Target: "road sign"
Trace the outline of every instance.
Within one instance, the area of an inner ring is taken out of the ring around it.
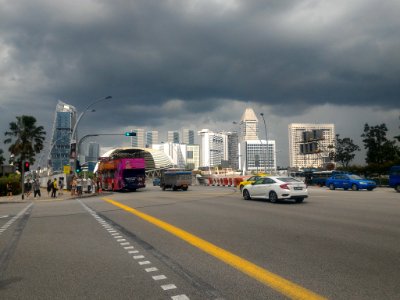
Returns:
[[[64,165],[63,168],[63,173],[66,174],[70,174],[70,171],[71,169],[69,165]]]

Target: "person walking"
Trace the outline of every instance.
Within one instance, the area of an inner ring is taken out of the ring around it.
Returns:
[[[58,185],[59,189],[59,193],[57,194],[62,195],[63,195],[63,190],[64,186],[63,177],[60,177],[59,180]]]
[[[75,196],[76,194],[77,183],[76,178],[77,177],[73,176],[71,184],[71,196]]]
[[[50,195],[51,190],[52,192],[52,183],[51,179],[48,179],[47,184],[47,191],[49,197]]]
[[[30,195],[32,190],[32,185],[29,179],[28,179],[26,183],[25,184],[25,192],[26,198],[29,198]]]
[[[88,194],[91,194],[92,192],[92,181],[90,177],[87,179],[87,190]]]
[[[82,180],[79,176],[76,181],[77,181],[77,193],[78,197],[82,196]]]
[[[7,192],[7,196],[10,198],[14,197],[13,196],[12,184],[9,182],[8,181],[6,186]]]
[[[58,187],[57,183],[57,179],[55,177],[53,183],[52,188],[52,192],[51,196],[52,198],[56,198],[57,197],[56,194]]]
[[[33,188],[34,194],[34,198],[36,198],[37,194],[40,198],[41,196],[40,185],[38,179],[35,179],[33,182]]]

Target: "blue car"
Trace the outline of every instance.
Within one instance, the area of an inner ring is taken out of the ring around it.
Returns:
[[[376,189],[376,182],[374,181],[362,178],[360,176],[351,174],[336,174],[326,180],[326,185],[330,190],[334,190],[337,188],[342,188],[345,190],[351,189],[355,191],[361,189],[365,189],[369,191],[372,191],[375,187]]]
[[[160,186],[160,178],[154,178],[153,181],[153,186]]]

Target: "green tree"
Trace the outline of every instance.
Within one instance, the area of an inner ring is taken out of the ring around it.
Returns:
[[[334,161],[340,163],[344,168],[348,168],[350,162],[354,159],[356,151],[360,151],[360,147],[358,145],[354,144],[353,140],[349,138],[345,138],[341,139],[337,133],[336,137],[334,157]]]
[[[5,159],[3,155],[3,151],[4,150],[0,149],[0,165],[3,165],[5,161]]]
[[[32,165],[35,160],[35,154],[40,152],[44,148],[45,132],[43,126],[36,126],[36,119],[31,116],[24,116],[17,116],[17,122],[10,122],[10,131],[5,131],[5,136],[8,137],[4,141],[5,144],[11,144],[9,148],[10,153],[14,155],[15,161],[20,160],[23,164],[23,162],[28,160]],[[24,199],[24,168],[22,168],[21,173],[21,183],[22,199]]]
[[[400,135],[396,136],[393,138],[398,139],[396,140],[400,142]],[[399,118],[400,120],[400,115]],[[400,130],[400,125],[399,128]]]
[[[17,116],[17,121],[10,123],[9,131],[5,131],[5,136],[8,137],[4,141],[5,144],[11,144],[9,148],[9,152],[14,155],[16,161],[18,158],[22,161],[28,160],[32,165],[35,161],[35,154],[39,153],[44,147],[45,133],[43,126],[36,126],[36,119],[32,116]]]
[[[383,164],[398,159],[399,154],[400,152],[399,148],[395,145],[395,141],[391,141],[386,138],[386,134],[388,130],[385,123],[378,125],[374,126],[370,126],[366,123],[364,127],[364,133],[360,136],[364,138],[363,140],[364,146],[367,151],[366,156],[366,162],[369,164]]]

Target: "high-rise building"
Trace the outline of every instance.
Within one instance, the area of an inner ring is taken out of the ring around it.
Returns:
[[[158,140],[159,140],[158,135],[159,137],[158,131],[153,131],[155,130],[151,131],[147,131],[146,134],[146,147],[151,149],[153,144],[157,144],[159,143]]]
[[[235,170],[239,170],[239,137],[237,132],[228,132],[227,135],[227,141],[228,161],[229,167]]]
[[[179,132],[177,131],[168,131],[167,134],[167,142],[170,143],[180,143]]]
[[[71,134],[76,122],[76,116],[77,112],[75,107],[65,103],[59,100],[56,108],[53,126],[52,134],[51,143],[49,151],[49,161],[51,164],[53,171],[62,171],[64,165],[69,165],[70,161],[71,141]]]
[[[322,168],[330,161],[329,156],[329,146],[334,144],[335,136],[335,128],[334,124],[293,123],[288,125],[289,141],[289,155],[290,167],[299,168]],[[314,153],[303,154],[301,150],[301,146],[304,145],[304,140],[305,132],[311,132],[316,130],[320,133],[317,138],[313,140],[313,144],[316,144],[317,151]]]
[[[246,144],[245,145],[245,149],[246,171],[260,171],[269,173],[276,170],[276,155],[275,140],[268,140],[268,144],[265,140],[249,140],[242,143]]]
[[[97,162],[100,155],[100,147],[98,143],[94,142],[90,142],[88,145],[88,154],[85,160],[85,162]]]
[[[253,109],[251,108],[246,108],[246,109],[242,116],[240,124],[241,132],[241,140],[247,141],[248,140],[255,140],[259,139],[258,136],[259,129],[258,124],[258,119]]]
[[[213,132],[208,129],[203,129],[197,133],[200,137],[200,167],[215,167],[221,164],[224,159],[224,144],[226,139],[226,135],[218,133]]]
[[[130,131],[136,133],[136,136],[132,136],[131,139],[131,143],[132,147],[136,147],[143,148],[145,147],[145,143],[144,130],[143,128],[137,128]]]
[[[195,143],[194,140],[194,130],[184,128],[182,131],[182,143],[187,144],[193,145]]]

